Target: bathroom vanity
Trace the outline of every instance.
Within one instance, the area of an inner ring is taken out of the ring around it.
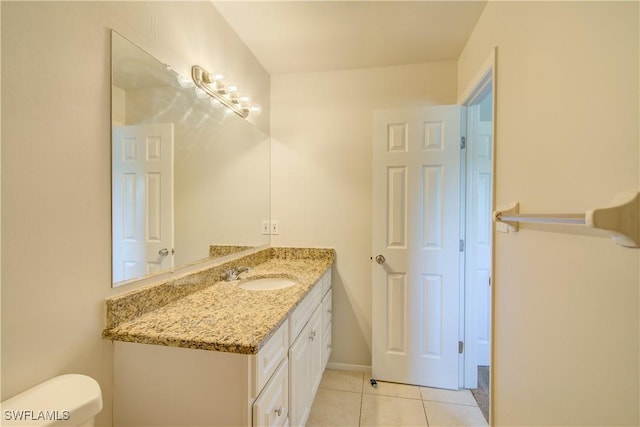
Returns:
[[[305,424],[331,350],[332,309],[331,268],[335,253],[330,249],[270,248],[183,278],[125,294],[107,301],[108,324],[102,336],[114,341],[114,426],[162,425],[183,426],[299,426]],[[283,289],[263,290],[242,289],[249,283],[259,283],[263,278],[282,279],[296,283]],[[230,270],[240,266],[251,268],[229,282],[219,279]]]
[[[114,426],[213,426],[304,425],[331,350],[331,268],[335,255],[332,249],[255,248],[270,243],[269,235],[256,226],[270,218],[269,180],[270,137],[245,119],[248,109],[237,116],[197,95],[190,80],[112,31],[112,186],[113,286],[128,286],[151,273],[171,279],[107,299],[107,324],[102,337],[114,341]],[[147,179],[141,159],[153,158],[155,180]],[[145,194],[161,194],[160,202],[149,205],[141,216]],[[181,271],[192,271],[199,262],[210,267],[173,279]],[[147,239],[147,218],[152,218],[155,238]],[[196,84],[206,83],[202,71],[192,76]],[[199,87],[211,96],[215,95],[206,87]],[[227,205],[233,199],[233,210]]]

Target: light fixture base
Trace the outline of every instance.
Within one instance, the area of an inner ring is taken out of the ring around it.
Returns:
[[[247,118],[249,114],[250,110],[246,108],[242,108],[238,103],[234,102],[232,98],[229,98],[215,89],[210,87],[209,84],[216,84],[215,78],[212,81],[211,74],[199,65],[194,65],[192,68],[192,78],[196,86],[207,94],[238,115],[243,118]]]

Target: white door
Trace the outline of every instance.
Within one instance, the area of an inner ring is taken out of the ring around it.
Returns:
[[[373,146],[373,220],[372,241],[374,259],[378,254],[386,259],[383,263],[372,262],[372,317],[373,339],[372,368],[374,378],[387,381],[453,389],[458,389],[460,282],[460,126],[461,108],[457,106],[440,106],[411,110],[388,110],[374,113]]]
[[[468,112],[467,177],[467,251],[466,255],[468,288],[471,293],[468,299],[473,306],[471,307],[473,315],[470,323],[475,325],[476,365],[489,366],[490,351],[489,347],[490,337],[490,294],[491,246],[492,152],[492,120],[482,120],[480,105],[473,105],[468,108]]]
[[[113,242],[113,283],[143,276],[164,269],[173,267],[174,221],[173,202],[173,147],[174,131],[173,124],[149,124],[151,125],[113,126],[112,137],[112,174],[113,198],[112,202]]]

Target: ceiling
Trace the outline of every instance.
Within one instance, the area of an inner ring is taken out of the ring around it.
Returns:
[[[268,71],[272,74],[301,73],[356,68],[378,67],[443,60],[454,60],[458,58],[486,4],[486,0],[478,1],[448,1],[213,1],[214,5],[224,18]]]

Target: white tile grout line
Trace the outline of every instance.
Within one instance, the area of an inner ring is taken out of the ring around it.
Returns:
[[[361,393],[360,400],[359,412],[358,423],[358,427],[361,427],[362,421],[362,415],[363,397],[364,393]]]
[[[421,399],[424,412],[426,421],[427,423],[427,427],[429,427],[429,419],[426,408],[425,401],[426,400]],[[422,398],[422,395],[421,396]]]
[[[362,416],[363,400],[365,383],[365,379],[366,373],[362,373],[361,387],[360,406],[358,423],[358,427],[361,427],[362,423]]]
[[[461,403],[457,403],[440,401],[436,400],[424,399],[420,391],[420,399],[419,399],[422,403],[423,409],[427,423],[427,426],[429,427],[429,419],[427,411],[425,402],[427,401],[442,404],[454,405],[458,406],[477,407],[479,408],[479,405],[469,405]],[[358,427],[361,427],[362,423],[362,413],[363,401],[365,382],[365,373],[363,373],[362,377],[360,395],[359,416],[358,423]],[[358,393],[357,391],[340,390],[340,389],[325,388],[326,390],[343,391],[343,392]],[[402,399],[415,400],[417,399],[413,399],[399,396],[386,396]]]

